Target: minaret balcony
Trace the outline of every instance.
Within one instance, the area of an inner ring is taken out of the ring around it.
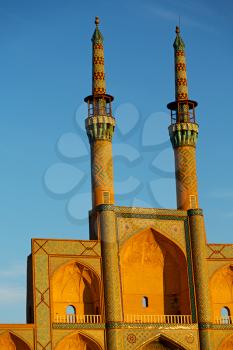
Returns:
[[[128,323],[143,323],[170,324],[192,324],[192,316],[190,315],[157,315],[141,314],[143,315],[135,314],[126,314],[125,317],[125,322]]]
[[[196,101],[188,100],[178,100],[172,102],[167,105],[167,107],[171,112],[171,124],[173,124],[185,122],[192,123],[196,123],[195,112],[195,107],[197,106],[197,102]]]
[[[101,116],[112,116],[112,110],[110,105],[107,105],[103,107],[97,106],[99,105],[93,106],[95,105],[89,105],[88,108],[88,117]]]
[[[113,100],[113,96],[106,94],[102,94],[100,95],[93,95],[87,96],[84,100],[88,105],[88,117],[103,116],[112,116],[112,107],[111,103]]]

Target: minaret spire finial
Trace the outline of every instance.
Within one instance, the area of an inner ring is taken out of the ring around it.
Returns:
[[[92,95],[85,97],[85,102],[89,103],[89,106],[93,104],[94,110],[91,112],[100,114],[100,110],[102,115],[111,114],[111,106],[109,105],[114,98],[110,95],[106,94],[105,66],[104,65],[104,39],[102,34],[99,28],[100,20],[97,15],[94,22],[96,27],[93,34],[91,39],[92,43]],[[109,111],[106,110],[106,107],[109,107]]]
[[[98,26],[100,22],[100,20],[98,16],[95,17],[95,22],[96,26]]]
[[[186,64],[185,49],[185,45],[183,40],[180,35],[180,27],[176,25],[176,37],[173,45],[174,49],[175,59],[175,82],[176,100],[188,100],[188,88],[187,79]]]
[[[100,21],[98,16],[96,16],[95,19],[95,23],[96,27],[94,33],[92,37],[93,49],[93,66],[92,87],[92,93],[93,95],[100,94],[106,94],[106,83],[105,79],[104,58],[104,48],[103,44],[104,40],[103,36],[99,29],[99,25]]]

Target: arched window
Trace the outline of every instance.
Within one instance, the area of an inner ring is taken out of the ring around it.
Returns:
[[[230,311],[228,307],[224,306],[221,310],[221,320],[222,322],[220,323],[226,324],[230,324],[231,322]]]
[[[67,323],[75,323],[76,321],[76,310],[74,306],[70,305],[66,307],[66,317]]]
[[[66,314],[73,314],[73,316],[76,312],[76,310],[74,306],[70,305],[68,306],[67,306],[66,310]]]
[[[143,308],[147,308],[148,306],[148,297],[147,296],[143,296],[142,299],[142,304]]]

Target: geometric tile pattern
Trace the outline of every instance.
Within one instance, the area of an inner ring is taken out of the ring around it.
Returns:
[[[190,233],[192,248],[193,263],[195,280],[195,286],[197,303],[198,319],[199,323],[206,324],[211,323],[211,316],[210,299],[208,277],[208,269],[206,255],[206,237],[204,223],[204,219],[202,215],[189,216]],[[201,343],[204,349],[206,348],[210,348],[208,332],[201,332]]]
[[[183,209],[198,208],[198,191],[197,184],[196,161],[196,152],[195,147],[189,146],[184,146],[182,147],[178,147],[174,149],[175,156],[176,174],[177,199],[178,207]],[[191,203],[190,199],[192,195],[195,199],[195,203]]]
[[[233,244],[207,244],[207,258],[210,259],[233,259]]]
[[[174,47],[175,61],[175,84],[176,100],[188,100],[188,92],[187,79],[186,66],[185,47],[184,43],[180,35],[180,31],[178,27],[176,30],[176,38],[173,47]]]
[[[105,80],[104,63],[104,52],[103,41],[103,37],[98,27],[98,23],[96,23],[96,28],[92,38],[93,46],[93,74],[92,89],[92,93],[93,95],[98,94],[106,94],[106,84]]]
[[[113,173],[112,150],[112,146],[111,142],[105,141],[96,140],[92,145],[92,179],[94,188],[95,188],[99,186],[108,187],[112,188],[113,182]]]
[[[174,342],[178,346],[182,349],[195,350],[199,349],[198,340],[198,332],[195,326],[186,331],[174,328],[170,328],[162,327],[160,329],[152,328],[143,329],[143,331],[139,328],[124,330],[124,345],[123,349],[133,350],[138,349],[146,343],[153,342],[155,340],[159,340],[160,338],[169,340]]]
[[[186,256],[186,250],[185,231],[184,224],[183,220],[177,221],[179,220],[165,220],[157,218],[153,219],[139,218],[129,218],[123,217],[125,218],[117,217],[117,227],[119,243],[120,247],[124,244],[126,240],[140,232],[149,228],[153,229],[161,233],[166,237],[170,239],[176,243],[180,247]]]
[[[104,293],[106,309],[106,322],[117,321],[122,321],[122,310],[121,289],[120,274],[118,254],[118,248],[116,232],[116,227],[115,216],[114,212],[110,211],[101,213],[100,220],[100,225],[102,245],[102,265],[103,273]]]
[[[171,209],[157,208],[145,208],[135,207],[117,206],[113,206],[112,208],[116,213],[116,215],[123,218],[125,213],[127,218],[130,213],[134,218],[138,217],[140,218],[144,217],[149,218],[156,218],[156,214],[157,216],[178,217],[186,217],[188,213],[184,210]],[[105,210],[105,207],[106,207],[106,210],[111,210],[108,206],[101,206],[101,210]]]
[[[105,323],[97,323],[99,324],[91,323],[53,323],[53,329],[105,329]]]

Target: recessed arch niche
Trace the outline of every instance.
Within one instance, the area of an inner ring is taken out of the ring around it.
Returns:
[[[14,334],[9,332],[5,332],[0,335],[0,349],[3,350],[30,350],[30,347],[20,338]]]
[[[64,339],[60,341],[58,345],[56,346],[55,350],[78,350],[76,349],[83,350],[101,350],[101,348],[95,341],[84,335],[79,333],[77,333],[70,336],[65,337]]]
[[[191,314],[190,307],[187,265],[185,256],[181,249],[174,243],[166,237],[154,230],[150,228],[133,236],[125,242],[120,252],[120,261],[124,314],[131,314],[172,315],[187,315]],[[147,297],[148,303],[148,307],[143,307],[142,302],[142,297]]]
[[[213,314],[213,322],[218,321],[222,316],[223,318],[222,311],[224,308],[229,310],[229,316],[233,316],[233,265],[227,265],[217,270],[212,276],[210,281],[211,307]]]
[[[65,315],[71,305],[74,309],[76,315],[94,315],[99,314],[101,309],[100,296],[100,280],[96,273],[88,267],[78,262],[72,262],[57,269],[52,276],[51,287],[52,301],[54,318],[56,319],[57,315]]]

